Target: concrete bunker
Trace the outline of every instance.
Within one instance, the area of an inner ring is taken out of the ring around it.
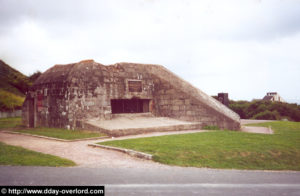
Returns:
[[[129,63],[119,63],[107,66],[97,63],[92,60],[86,60],[81,62],[64,65],[56,65],[45,72],[38,78],[27,94],[23,107],[23,121],[25,125],[32,127],[42,126],[68,128],[72,129],[79,128],[84,128],[87,121],[91,119],[106,120],[110,120],[119,114],[142,114],[146,113],[154,117],[163,117],[175,119],[180,121],[195,122],[202,126],[213,125],[223,128],[236,130],[240,129],[240,119],[238,115],[216,100],[190,84],[160,65]]]

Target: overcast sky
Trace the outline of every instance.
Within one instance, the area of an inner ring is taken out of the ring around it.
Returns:
[[[38,70],[44,71],[56,64],[64,64],[76,62],[86,59],[93,59],[97,62],[104,64],[113,64],[117,62],[131,62],[157,64],[161,64],[192,84],[210,95],[215,95],[219,92],[228,92],[231,99],[236,100],[251,100],[255,98],[262,98],[267,92],[272,91],[278,92],[286,101],[300,103],[300,0],[260,0],[238,0],[234,1],[222,0],[218,1],[208,0],[84,0],[0,0],[0,58],[13,67],[25,74],[29,75]]]

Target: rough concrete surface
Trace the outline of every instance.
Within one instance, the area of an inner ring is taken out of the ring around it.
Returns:
[[[84,129],[86,129],[101,132],[110,136],[118,137],[128,135],[137,135],[145,133],[154,132],[178,131],[189,130],[194,130],[202,128],[202,124],[198,122],[189,122],[175,119],[166,117],[158,117],[152,116],[149,112],[149,115],[131,114],[122,115],[114,118],[110,120],[105,120],[97,118],[88,120],[89,121],[84,122]]]
[[[243,125],[255,123],[261,123],[268,122],[272,122],[275,120],[261,120],[247,119],[241,119],[241,124]]]
[[[270,128],[266,127],[256,127],[246,126],[242,126],[242,129],[240,129],[244,132],[253,133],[270,134],[273,134],[273,130],[269,127]]]
[[[150,160],[152,160],[152,155],[150,154],[145,153],[129,149],[121,148],[110,146],[95,144],[88,144],[88,146],[96,148],[101,148],[111,150],[122,152],[130,155],[136,157],[143,159]]]
[[[127,116],[117,117],[119,118],[114,118],[110,120],[106,120],[92,119],[88,121],[88,122],[92,124],[108,130],[121,129],[139,128],[158,127],[172,126],[181,125],[190,125],[197,124],[194,122],[190,122],[179,120],[174,119],[166,117],[154,117],[146,116],[148,117],[138,116],[131,116],[129,113]]]
[[[223,128],[236,130],[240,129],[240,117],[234,112],[221,103],[171,72],[162,66],[158,65],[130,63],[119,63],[107,66],[97,63],[92,60],[81,61],[81,62],[64,65],[56,65],[43,73],[35,82],[27,94],[22,111],[23,122],[26,126],[33,127],[43,126],[67,128],[83,128],[82,122],[92,118],[111,119],[114,114],[125,113],[145,113],[149,112],[158,117],[168,117],[180,120],[202,123],[204,125],[214,125]]]

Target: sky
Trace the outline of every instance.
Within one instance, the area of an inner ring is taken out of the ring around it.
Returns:
[[[162,65],[209,95],[216,95],[220,92],[229,92],[229,98],[235,100],[243,100],[262,99],[267,92],[277,92],[288,102],[300,104],[300,0],[161,0],[0,0],[0,58],[8,64],[26,75],[39,71],[43,72],[56,64],[66,64],[80,61],[86,59],[93,59],[99,63],[107,65],[119,62],[128,62],[158,64]]]

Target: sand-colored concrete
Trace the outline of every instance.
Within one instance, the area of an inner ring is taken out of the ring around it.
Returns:
[[[245,132],[254,133],[268,134],[272,134],[274,133],[272,129],[269,127],[257,127],[247,126],[247,124],[258,123],[271,122],[275,120],[261,120],[245,119],[241,119],[241,122],[242,126],[241,131]]]
[[[182,125],[192,125],[199,124],[199,123],[183,121],[171,118],[165,117],[157,117],[140,115],[132,114],[127,114],[125,115],[118,115],[117,117],[113,118],[110,120],[101,120],[97,118],[88,120],[87,122],[95,126],[101,127],[101,128],[109,130],[132,129],[143,128],[160,127],[164,127]]]
[[[268,122],[272,122],[275,120],[262,120],[248,119],[241,119],[241,125],[243,125],[255,123],[261,123]]]
[[[184,121],[166,117],[156,117],[149,113],[142,113],[140,114],[123,114],[113,115],[113,118],[110,120],[106,120],[97,118],[88,120],[83,122],[84,128],[89,130],[96,131],[107,134],[107,135],[117,137],[129,135],[137,135],[145,133],[158,132],[180,131],[187,130],[196,130],[202,128],[202,122],[192,122]]]
[[[273,134],[273,130],[269,127],[256,127],[246,126],[242,126],[242,130],[243,132],[254,133],[269,134]]]

